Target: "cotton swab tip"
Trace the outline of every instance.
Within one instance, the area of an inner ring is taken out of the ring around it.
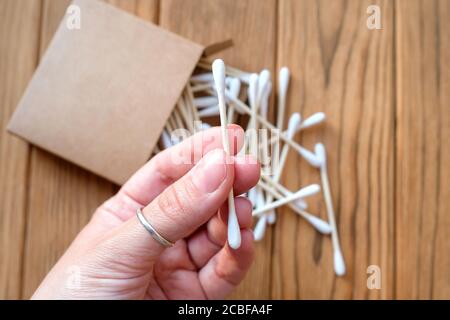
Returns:
[[[284,67],[280,69],[279,74],[279,89],[280,93],[284,94],[286,93],[289,82],[290,74],[289,69],[286,67]]]
[[[313,216],[312,216],[308,218],[308,221],[314,226],[316,230],[323,234],[330,234],[332,231],[331,227],[328,223],[321,219]]]
[[[301,125],[302,129],[305,129],[321,123],[322,122],[326,119],[326,117],[325,113],[321,112],[316,112],[318,113],[315,113],[306,119],[305,119]]]
[[[267,215],[267,223],[271,225],[275,224],[276,220],[277,219],[276,214],[274,210],[270,211]]]
[[[258,93],[260,97],[261,99],[267,89],[268,84],[270,80],[270,71],[266,69],[265,69],[259,74],[258,83]]]
[[[302,210],[306,210],[308,208],[308,204],[307,203],[304,199],[301,198],[299,199],[295,201],[294,200],[294,205],[300,209]]]
[[[241,81],[237,78],[232,78],[230,82],[229,89],[231,96],[235,97],[233,98],[238,98],[241,86]]]
[[[292,139],[299,126],[301,122],[301,116],[297,111],[290,116],[288,125],[287,134],[290,139]]]
[[[241,243],[241,237],[239,224],[238,222],[236,213],[234,207],[229,206],[230,210],[228,220],[228,243],[231,248],[236,250],[240,247]],[[229,203],[230,205],[230,201],[234,201],[234,199],[229,199]]]
[[[315,146],[315,153],[318,160],[321,164],[323,167],[326,163],[326,153],[325,146],[321,143],[317,143]]]
[[[310,185],[305,187],[296,192],[296,196],[299,198],[302,198],[316,194],[321,190],[320,186],[317,184],[312,184]]]
[[[212,66],[213,74],[216,87],[216,90],[221,93],[225,93],[225,65],[222,59],[217,59],[213,62]]]
[[[334,253],[334,269],[337,276],[344,276],[346,272],[346,268],[344,260],[342,254],[340,250],[335,250]]]

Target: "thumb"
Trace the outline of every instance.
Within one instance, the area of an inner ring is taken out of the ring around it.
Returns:
[[[225,201],[233,185],[234,175],[234,166],[230,157],[221,149],[215,149],[205,155],[196,166],[180,179],[167,188],[148,205],[142,211],[145,218],[158,233],[166,239],[174,243],[192,233],[211,218]],[[156,258],[166,248],[152,238],[136,216],[135,216],[117,229],[108,241],[110,248],[118,254],[124,254],[147,259]]]

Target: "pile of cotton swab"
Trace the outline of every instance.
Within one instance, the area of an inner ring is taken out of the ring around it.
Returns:
[[[253,215],[257,220],[254,231],[255,240],[259,241],[263,239],[267,226],[276,222],[276,209],[286,205],[323,235],[331,234],[335,272],[339,277],[345,274],[345,264],[341,251],[328,178],[325,146],[319,142],[316,146],[313,153],[295,142],[295,137],[299,132],[324,122],[325,114],[321,112],[315,113],[303,120],[299,113],[294,113],[289,117],[287,128],[284,127],[288,86],[291,72],[285,67],[281,69],[278,76],[278,94],[275,125],[268,120],[269,101],[273,86],[270,73],[266,68],[258,74],[245,72],[225,65],[222,60],[217,60],[212,64],[202,59],[197,66],[202,72],[192,76],[170,117],[161,135],[159,146],[155,147],[154,154],[177,143],[186,137],[174,136],[174,131],[179,128],[187,129],[187,136],[211,126],[204,120],[215,122],[219,117],[222,130],[224,149],[229,153],[229,148],[226,130],[227,123],[243,123],[246,119],[246,143],[240,153],[248,153],[260,161],[262,165],[261,180],[247,195],[254,205]],[[320,170],[321,186],[313,184],[292,192],[280,183],[289,152],[296,152],[312,166]],[[236,249],[241,245],[240,231],[234,207],[233,192],[230,192],[229,199],[228,241],[231,248]],[[306,211],[308,207],[305,198],[319,193],[322,191],[326,206],[328,222]],[[258,139],[258,132],[265,132],[264,139]]]

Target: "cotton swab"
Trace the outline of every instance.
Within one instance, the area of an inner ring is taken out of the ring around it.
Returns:
[[[300,127],[300,129],[304,129],[309,128],[318,124],[322,123],[325,119],[326,117],[324,113],[322,112],[317,112],[312,115],[304,120],[301,124]]]
[[[227,76],[237,77],[238,78],[243,82],[247,84],[249,83],[249,80],[250,74],[241,70],[227,66],[225,71]],[[212,68],[211,63],[205,59],[201,59],[198,63],[197,66],[206,70],[211,70]]]
[[[327,170],[326,151],[324,145],[319,143],[315,145],[315,152],[318,158],[321,163],[320,168],[320,172],[323,188],[323,192],[325,200],[328,216],[329,223],[332,230],[331,234],[334,256],[334,268],[336,275],[341,276],[345,275],[346,271],[345,263],[343,257],[340,247],[338,232],[335,220],[335,216],[333,208],[331,195],[329,183]]]
[[[225,101],[225,63],[220,59],[216,59],[213,63],[212,67],[215,85],[219,102],[220,117],[223,143],[224,147],[226,153],[230,154],[230,149],[227,130],[226,108]],[[235,207],[233,189],[231,189],[229,194],[228,201],[229,212],[228,219],[228,242],[231,248],[238,249],[241,244],[241,237],[239,224],[237,218]]]
[[[204,83],[202,83],[196,84],[192,86],[192,92],[195,93],[207,90],[215,87],[214,86],[212,83],[208,82]]]
[[[194,105],[198,108],[203,108],[213,106],[218,104],[218,101],[216,97],[212,96],[205,96],[207,97],[202,97],[194,98]]]
[[[251,117],[247,126],[247,132],[249,132],[249,136],[250,141],[248,146],[251,155],[256,159],[258,159],[258,146],[256,126],[256,117],[258,109],[257,102],[258,88],[259,78],[258,74],[252,73],[249,78],[248,95],[251,113]],[[258,199],[258,192],[256,187],[249,190],[248,195],[249,200],[254,204],[256,204]]]
[[[319,167],[320,164],[315,157],[314,153],[313,153],[301,146],[291,139],[288,138],[286,133],[281,132],[279,136],[284,142],[288,144],[295,150],[303,157],[315,167]],[[252,112],[248,106],[244,103],[238,99],[228,96],[229,100],[243,112],[251,116]],[[257,114],[256,118],[260,124],[273,131],[278,129],[275,126]]]
[[[238,99],[240,91],[241,87],[241,81],[237,78],[233,78],[229,81],[229,85],[228,94],[233,97]],[[227,120],[228,118],[229,123],[234,123],[235,115],[235,109],[233,105],[230,105],[228,111]]]
[[[273,166],[273,170],[275,171],[273,179],[276,183],[280,180],[282,172],[286,162],[289,149],[289,145],[285,144],[282,150],[279,161],[274,161]],[[294,113],[290,116],[288,127],[288,131],[287,135],[289,139],[293,139],[295,134],[298,129],[301,122],[301,117],[299,113]],[[271,225],[276,221],[276,216],[275,212],[270,212],[268,220]],[[272,197],[268,196],[267,201],[269,204],[272,200]]]
[[[293,139],[298,129],[301,122],[301,117],[299,113],[295,112],[290,117],[288,126],[287,135],[288,139]],[[274,181],[278,182],[281,177],[282,172],[284,168],[289,150],[289,145],[285,144],[282,149],[278,165],[275,169],[275,172]]]
[[[281,132],[283,128],[286,99],[287,91],[289,83],[289,79],[290,75],[288,67],[284,67],[279,70],[278,87],[278,93],[277,116],[276,129]],[[280,135],[277,134],[275,142],[273,146],[273,157],[275,157],[279,156],[279,152],[280,148],[279,141]],[[276,217],[275,212],[270,214],[269,222],[272,224],[275,223]],[[274,171],[276,170],[275,166],[276,164],[273,158],[273,163],[272,170]]]
[[[182,98],[180,98],[177,104],[177,107],[180,112],[181,116],[186,124],[188,129],[191,133],[194,133],[194,125],[193,121],[190,117],[186,109],[185,103],[184,102]]]
[[[214,81],[214,78],[212,73],[208,72],[204,73],[203,73],[192,76],[190,79],[191,82],[209,82]]]
[[[267,87],[270,81],[270,71],[266,69],[265,69],[259,74],[258,81],[257,101],[259,107],[265,94],[267,89]]]
[[[215,105],[201,109],[198,113],[199,116],[202,117],[207,117],[216,116],[220,114],[220,111],[218,105]]]
[[[283,125],[285,108],[286,100],[287,89],[289,84],[290,74],[288,67],[284,67],[280,69],[279,74],[279,84],[278,91],[279,89],[278,102],[278,109],[279,107],[277,118],[277,127],[281,129]]]
[[[193,119],[198,126],[198,127],[194,129],[200,129],[199,125],[200,121],[200,117],[199,117],[197,109],[194,104],[194,96],[192,92],[191,87],[189,84],[187,84],[185,89],[186,103],[190,109],[193,116]]]
[[[331,234],[331,228],[329,224],[325,221],[305,211],[296,204],[296,200],[292,202],[287,204],[291,209],[302,217],[314,227],[318,231],[323,234]],[[285,197],[285,195],[283,195],[271,187],[267,184],[259,180],[258,185],[260,186],[267,192],[277,199],[281,199]],[[304,200],[300,198],[297,200]]]
[[[318,193],[320,190],[320,186],[316,184],[313,184],[303,188],[296,192],[276,201],[266,205],[253,211],[253,216],[256,216],[273,209],[291,202],[300,198],[303,198]]]

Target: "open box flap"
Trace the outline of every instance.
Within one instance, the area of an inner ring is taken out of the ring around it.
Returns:
[[[81,28],[72,30],[66,27],[66,16],[61,23],[52,41],[25,92],[8,126],[9,131],[41,147],[116,183],[122,184],[141,166],[147,161],[171,112],[205,48],[107,4],[98,1],[76,0],[72,3],[81,8]]]

